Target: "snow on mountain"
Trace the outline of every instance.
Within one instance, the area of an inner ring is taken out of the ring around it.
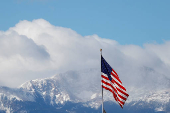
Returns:
[[[0,110],[3,110],[7,112],[5,113],[11,113],[12,110],[13,112],[13,108],[11,107],[14,101],[15,103],[16,101],[19,102],[28,101],[35,102],[35,98],[33,94],[30,92],[26,90],[19,89],[15,88],[17,89],[5,87],[0,87]]]
[[[69,71],[64,73],[58,74],[49,78],[32,80],[27,82],[23,84],[18,88],[0,87],[0,109],[6,111],[15,111],[12,105],[14,103],[25,103],[26,101],[30,107],[30,102],[37,103],[37,102],[46,103],[43,105],[56,106],[60,106],[58,105],[64,106],[66,102],[78,103],[82,103],[83,106],[97,109],[101,106],[101,85],[100,70],[96,69],[86,69],[88,70],[76,71]],[[138,107],[140,106],[145,108],[151,106],[156,111],[167,111],[167,105],[169,105],[170,101],[169,102],[170,96],[170,89],[168,89],[170,80],[165,76],[158,73],[152,69],[151,69],[145,67],[141,69],[141,76],[144,76],[144,83],[137,87],[133,86],[130,84],[126,86],[128,92],[130,96],[126,102],[125,106]],[[104,101],[111,101],[117,104],[114,99],[112,94],[108,91],[104,90]],[[18,110],[22,105],[18,104]],[[149,86],[152,81],[152,85],[150,88]],[[60,109],[61,107],[56,108]]]
[[[28,91],[26,90],[19,89],[15,88],[1,87],[0,88],[0,93],[1,97],[6,97],[10,100],[16,99],[20,101],[34,101],[34,95]]]
[[[161,102],[163,104],[168,103],[170,99],[170,90],[159,90],[161,91],[151,92],[147,95],[143,95],[145,96],[139,98],[140,100],[145,101],[149,103],[149,102],[154,101]]]
[[[61,88],[60,87],[60,86],[57,81],[57,79],[49,78],[45,78],[47,79],[32,80],[21,85],[20,88],[21,89],[27,90],[35,94],[36,93],[38,92],[43,98],[46,102],[53,105],[54,103],[56,104],[60,103],[62,104],[66,101],[70,101],[70,97],[67,92],[67,91]]]
[[[152,108],[156,110],[154,111],[166,111],[166,110],[168,106],[167,106],[170,102],[170,90],[166,89],[168,90],[161,90],[153,92],[152,91],[142,95],[137,99],[133,101],[130,101],[127,103],[132,105],[130,106],[135,106],[143,108],[148,107],[152,107]]]
[[[88,69],[90,70],[80,71],[69,71],[65,73],[58,74],[50,78],[41,79],[33,80],[27,82],[21,85],[19,88],[22,89],[32,92],[38,92],[43,96],[44,100],[47,100],[47,98],[51,100],[50,102],[51,104],[56,103],[62,103],[66,101],[81,102],[85,102],[90,100],[93,98],[95,98],[94,94],[96,94],[100,93],[101,88],[100,83],[100,77],[96,77],[99,76],[100,76],[100,71],[99,71],[95,69]],[[92,75],[91,76],[90,80],[87,76],[88,75],[88,76]]]
[[[78,102],[86,102],[86,106],[97,108],[101,105],[101,85],[100,70],[96,69],[86,69],[88,70],[78,71],[69,71],[64,73],[58,74],[50,78],[40,79],[30,81],[25,83],[20,86],[20,89],[24,89],[33,92],[37,91],[38,92],[42,95],[45,101],[50,103],[51,104],[56,104],[60,103],[62,104],[67,101]],[[141,70],[141,76],[144,76],[143,82],[141,82],[141,87],[132,87],[131,84],[128,86],[126,86],[127,90],[130,95],[126,103],[128,104],[128,103],[136,101],[145,101],[149,103],[152,100],[159,102],[164,102],[164,104],[169,102],[169,98],[168,97],[170,93],[168,89],[168,88],[170,81],[169,79],[153,70],[153,69],[147,67],[143,67],[139,70]],[[115,101],[111,92],[105,90],[104,93],[104,100],[107,101],[111,101],[115,102]],[[151,83],[152,87],[148,87]]]

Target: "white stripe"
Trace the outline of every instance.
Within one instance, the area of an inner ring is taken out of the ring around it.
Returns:
[[[103,87],[104,86],[111,90],[113,94],[114,93],[116,96],[117,94],[114,90],[114,89],[107,85],[103,83]],[[118,97],[117,95],[116,97]]]
[[[110,75],[112,78],[113,79],[118,83],[120,83],[118,84],[125,88],[116,78],[111,75]],[[108,78],[107,74],[103,73],[102,74],[102,75]],[[121,89],[118,85],[116,85],[120,88],[118,89]],[[115,84],[116,84],[116,83],[115,82]],[[123,90],[123,89],[122,88],[122,90]]]
[[[117,90],[118,94],[125,98],[129,98],[127,96]]]
[[[115,83],[115,87],[116,87],[125,93],[128,94],[125,90],[120,87]]]
[[[106,83],[103,83],[105,87],[106,87],[110,89],[116,93],[117,96],[117,94],[112,87],[110,87],[113,86],[114,87],[116,91],[117,91],[115,86],[114,85],[110,80],[107,80],[103,78],[103,82],[104,80],[107,84],[108,83],[112,86],[110,86],[105,84]]]
[[[104,81],[108,83],[114,87],[116,90],[116,84],[114,84],[109,80],[103,78],[103,82]]]
[[[104,85],[113,91],[115,90],[111,87],[112,86],[107,85],[104,83],[103,82]],[[106,81],[104,82],[108,83],[114,87],[112,84],[112,82],[111,84],[108,80],[107,81],[106,79],[102,81]]]
[[[112,74],[111,76],[118,84],[119,82],[119,86],[120,85],[126,89],[123,85],[123,84],[118,81]],[[120,90],[121,89],[124,91],[126,90],[123,89],[118,86]],[[112,72],[113,72],[113,71],[112,70]],[[120,80],[120,79],[119,78],[119,80]]]
[[[127,96],[117,90],[116,88],[120,89],[122,91],[127,94],[127,92],[119,87],[116,83],[112,83],[111,81],[104,78],[102,78],[102,80],[112,85],[120,95],[126,98],[127,98]],[[110,87],[110,86],[109,85],[109,87]]]
[[[127,101],[118,96],[119,100],[123,102]]]
[[[116,81],[117,83],[114,82],[113,84],[110,80],[108,80],[102,77],[102,80],[111,85],[111,86],[107,85],[104,83],[102,85],[107,88],[111,90],[112,91],[114,92],[111,93],[115,92],[115,94],[116,94],[118,99],[119,99],[118,102],[123,108],[123,104],[120,103],[119,100],[124,103],[125,103],[126,100],[122,99],[119,95],[120,95],[126,99],[129,97],[125,95],[117,90],[118,89],[125,93],[125,94],[129,94],[125,91],[127,90],[125,90],[120,87],[119,86],[119,85],[125,88],[126,89],[123,85],[123,84],[119,82],[120,78],[119,80],[115,78],[112,74],[109,75],[113,78],[112,79]],[[101,75],[102,75],[108,78],[108,75],[102,72],[101,71]],[[112,71],[112,72],[115,76],[119,76],[117,74]],[[112,85],[114,87],[117,92],[113,91],[115,90],[111,87]]]
[[[123,108],[123,105],[118,101],[119,105],[120,103]]]
[[[112,75],[110,75],[112,78],[113,79],[122,86],[125,87],[121,84],[123,83],[121,83]]]
[[[125,98],[127,98],[127,96],[120,92],[116,89],[116,84],[114,84],[109,80],[104,79],[102,80],[112,85],[118,93],[120,95],[124,97]],[[113,87],[108,86],[111,88]],[[103,84],[104,84],[104,83],[103,82]]]
[[[123,102],[124,104],[126,100],[124,100],[118,96],[119,100]]]
[[[118,97],[119,97],[117,94],[117,93],[122,96],[125,98],[129,98],[128,97],[120,92],[111,84],[116,90],[117,92],[118,93],[115,92]],[[104,86],[112,90],[113,91],[115,90],[110,86],[103,83]],[[110,81],[106,80],[107,79],[102,80],[110,84]],[[121,98],[121,97],[120,96],[120,98]]]
[[[112,71],[113,74],[117,76],[119,76],[117,74]]]
[[[113,71],[110,73],[112,73],[119,78],[118,74],[117,76]],[[112,74],[110,74],[113,79],[114,76]],[[120,78],[119,80],[121,81]]]
[[[107,74],[106,74],[102,72],[102,74],[100,74],[108,78]]]
[[[113,87],[116,87],[125,93],[128,94],[125,90],[120,87],[115,83],[114,84],[109,80],[105,81],[107,80],[103,78],[101,79],[104,80],[104,81],[109,83],[112,84]],[[108,78],[108,76],[107,75],[103,73],[102,75]],[[121,85],[121,86],[125,87],[122,85]]]
[[[110,89],[110,90],[114,91],[111,87],[103,83],[103,87],[104,86]]]
[[[102,85],[113,91],[112,93],[115,93],[117,96],[115,97],[119,98],[120,101],[124,103],[125,103],[126,100],[123,99],[117,95],[117,93],[109,86],[105,84]],[[121,102],[120,104],[122,105]],[[126,99],[127,99],[127,98],[126,97]]]
[[[113,84],[111,81],[104,78],[101,80],[105,80],[104,81],[111,84],[112,86]]]

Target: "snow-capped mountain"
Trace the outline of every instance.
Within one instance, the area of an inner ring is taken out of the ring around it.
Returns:
[[[58,74],[49,78],[39,79],[29,81],[23,84],[18,88],[0,87],[0,112],[13,113],[34,113],[42,112],[47,113],[58,112],[79,113],[80,111],[87,112],[94,112],[101,113],[101,95],[100,70],[96,69],[87,69],[89,70],[77,71],[69,71],[65,73]],[[168,89],[169,83],[170,80],[165,76],[158,73],[151,69],[145,67],[140,69],[144,72],[140,74],[146,78],[147,78],[144,83],[141,87],[137,87],[130,85],[125,86],[130,96],[126,102],[123,111],[115,101],[111,93],[107,91],[104,91],[104,97],[105,103],[104,103],[106,111],[115,110],[120,113],[125,111],[130,113],[143,112],[141,113],[158,112],[163,112],[167,113],[170,112],[170,106],[169,108],[170,103],[169,98],[170,100],[170,89]],[[149,87],[150,83],[146,82],[150,80],[156,82],[153,86]],[[157,83],[156,80],[159,79]]]

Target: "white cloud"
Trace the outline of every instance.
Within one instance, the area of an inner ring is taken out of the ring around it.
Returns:
[[[9,31],[5,33],[0,33],[0,55],[3,57],[8,57],[13,56],[18,54],[22,56],[22,57],[26,57],[26,58],[28,57],[37,59],[41,58],[39,59],[44,59],[49,57],[49,55],[46,51],[44,47],[43,49],[43,46],[40,46],[36,45],[32,39],[28,39],[26,36],[22,35],[18,35],[16,32],[12,31]]]
[[[100,69],[100,48],[104,49],[103,50],[103,55],[109,63],[118,73],[120,77],[125,85],[133,85],[140,86],[139,82],[146,81],[142,79],[144,79],[146,74],[143,72],[143,68],[156,70],[158,76],[159,74],[164,75],[169,78],[170,58],[170,41],[167,41],[163,44],[144,44],[144,48],[136,45],[121,45],[117,42],[113,40],[101,38],[94,34],[95,35],[86,36],[84,37],[72,30],[72,29],[54,26],[45,20],[41,19],[38,19],[31,22],[25,20],[20,22],[15,26],[4,32],[2,30],[0,33],[0,81],[1,85],[5,85],[14,87],[19,85],[28,80],[38,78],[49,77],[59,72],[64,72],[70,70],[76,70],[92,68],[96,68]],[[149,72],[149,80],[155,76]]]

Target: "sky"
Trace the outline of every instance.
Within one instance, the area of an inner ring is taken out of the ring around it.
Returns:
[[[144,0],[140,1],[131,0],[99,1],[95,0],[91,1],[65,0],[5,0],[0,2],[0,12],[1,16],[0,21],[0,85],[3,85],[11,87],[17,87],[26,81],[39,78],[50,77],[56,74],[72,70],[82,70],[92,68],[100,69],[100,48],[103,48],[103,55],[106,60],[114,68],[124,81],[128,77],[133,78],[133,82],[137,79],[145,80],[143,79],[147,76],[143,76],[143,68],[146,69],[153,70],[158,74],[167,78],[170,79],[169,73],[170,63],[170,21],[169,8],[170,1],[166,0],[162,1],[158,0],[152,0],[148,1]],[[126,84],[132,83],[131,79],[127,79]],[[149,74],[153,77],[149,77],[150,79],[154,78],[153,72]]]
[[[83,36],[96,34],[102,38],[113,39],[124,45],[127,44],[136,44],[141,46],[145,43],[162,43],[166,40],[169,40],[170,34],[169,35],[170,27],[170,17],[169,13],[170,7],[169,8],[170,2],[169,0],[160,1],[162,0],[137,0],[139,1],[131,0],[109,0],[105,1],[101,0],[92,0],[94,1],[88,0],[85,1],[75,0],[18,0],[4,0],[0,2],[0,12],[1,16],[0,21],[0,30],[6,31],[11,27],[15,26],[16,23],[23,20],[27,20],[31,21],[35,19],[40,19],[40,18],[44,19],[48,21],[52,24],[56,26],[60,26],[73,29],[79,34]]]

